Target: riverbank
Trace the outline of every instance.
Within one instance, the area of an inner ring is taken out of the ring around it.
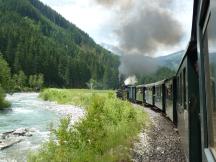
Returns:
[[[30,157],[29,161],[51,161],[55,162],[62,161],[75,161],[79,162],[88,161],[101,161],[105,162],[124,161],[129,161],[131,153],[131,145],[133,140],[148,121],[148,116],[140,109],[134,109],[132,105],[126,101],[122,101],[116,98],[113,92],[82,90],[81,91],[75,90],[68,90],[48,89],[41,93],[45,96],[46,101],[50,99],[57,101],[68,101],[64,103],[71,103],[83,105],[86,111],[86,116],[82,120],[71,127],[68,119],[62,120],[60,127],[53,132],[54,139],[52,139],[41,148],[40,151]]]
[[[70,105],[60,105],[53,102],[43,101],[42,99],[38,98],[39,94],[37,93],[15,93],[12,95],[7,95],[6,98],[11,104],[11,109],[8,111],[0,111],[0,138],[6,134],[6,132],[12,132],[12,133],[7,135],[8,137],[5,139],[0,139],[0,141],[2,140],[2,145],[7,144],[8,140],[11,140],[11,142],[16,142],[18,136],[14,136],[13,132],[18,130],[29,130],[31,134],[26,136],[21,136],[21,141],[18,143],[10,147],[0,151],[0,162],[11,161],[21,162],[25,162],[29,151],[34,151],[38,150],[43,143],[47,141],[50,137],[50,132],[51,124],[53,128],[57,128],[59,124],[61,118],[68,115],[72,116],[71,122],[76,122],[84,116],[84,109],[78,107],[74,107]]]

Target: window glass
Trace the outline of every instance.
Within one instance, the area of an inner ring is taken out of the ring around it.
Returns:
[[[160,102],[162,97],[162,95],[161,97],[162,91],[161,86],[157,86],[159,87],[156,87],[156,95],[155,93],[156,97],[155,95],[156,102]]]
[[[211,0],[210,4],[211,6],[211,15],[208,26],[208,41],[209,61],[208,59],[209,66],[209,70],[208,83],[207,87],[209,87],[208,89],[209,95],[207,100],[208,104],[208,112],[210,121],[209,126],[210,130],[209,131],[209,139],[210,147],[212,147],[214,151],[215,149],[216,151],[216,85],[215,87],[216,79],[216,0]]]
[[[177,80],[177,101],[180,105],[180,77],[178,75]]]
[[[183,83],[182,79],[183,81],[182,77],[182,73],[180,74],[179,87],[179,93],[180,105],[182,105],[182,86],[183,88],[182,84]]]
[[[165,97],[169,100],[173,100],[173,91],[172,84],[171,83],[167,85],[166,88],[166,96],[168,97]]]
[[[183,104],[185,110],[187,108],[186,105],[186,70],[184,67],[183,72],[183,80],[181,81],[183,81],[182,85],[183,83],[182,89],[183,87],[182,91],[183,93],[182,94],[182,98],[183,102],[182,100]]]

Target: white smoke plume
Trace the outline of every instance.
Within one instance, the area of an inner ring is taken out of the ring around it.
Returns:
[[[131,76],[127,78],[124,82],[125,85],[133,85],[137,83],[137,79],[135,75],[133,76]]]

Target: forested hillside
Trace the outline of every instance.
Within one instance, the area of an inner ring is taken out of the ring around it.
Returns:
[[[98,86],[104,88],[115,88],[118,83],[118,72],[119,60],[117,56],[104,49],[95,43],[88,35],[66,20],[52,9],[46,6],[37,0],[0,0],[0,51],[10,67],[13,78],[15,78],[23,77],[23,82],[19,84],[30,86],[34,77],[43,80],[46,86],[65,87],[86,87],[87,83],[90,79],[96,81]]]

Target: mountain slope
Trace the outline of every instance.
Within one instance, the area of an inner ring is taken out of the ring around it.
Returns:
[[[10,65],[13,74],[18,73],[21,69],[28,76],[33,74],[37,74],[41,73],[44,74],[45,80],[45,84],[48,86],[73,87],[85,87],[87,82],[92,78],[103,85],[104,88],[114,88],[118,82],[118,74],[119,58],[115,55],[96,44],[88,35],[66,20],[52,9],[37,0],[20,0],[16,1],[12,0],[0,0],[0,50],[4,57]]]
[[[167,67],[173,70],[173,69],[176,70],[177,70],[180,64],[184,54],[184,53],[183,49],[182,51],[180,51],[164,56],[157,57],[156,60],[160,66],[165,67]]]

